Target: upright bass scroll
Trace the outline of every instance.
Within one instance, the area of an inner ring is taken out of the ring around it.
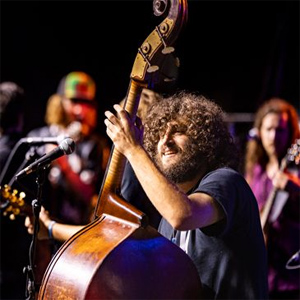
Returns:
[[[187,1],[177,0],[172,1],[166,0],[153,0],[153,11],[156,16],[163,16],[168,12],[167,16],[155,29],[146,39],[140,47],[133,66],[131,74],[131,79],[142,82],[150,82],[149,77],[153,76],[153,73],[159,71],[161,63],[165,59],[165,55],[172,53],[176,49],[172,46],[177,38],[179,33],[187,21],[188,12],[187,7]]]

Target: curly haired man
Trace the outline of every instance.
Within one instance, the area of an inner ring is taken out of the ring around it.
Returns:
[[[105,111],[107,131],[116,148],[127,158],[133,169],[136,176],[148,197],[162,217],[159,227],[159,232],[182,248],[191,258],[196,266],[204,289],[204,299],[267,299],[267,266],[266,253],[256,200],[244,177],[235,170],[238,165],[237,152],[232,138],[223,119],[223,111],[215,102],[191,93],[181,92],[152,105],[145,122],[143,142],[141,138],[141,128],[135,125],[121,105],[115,105],[116,115],[109,111]]]

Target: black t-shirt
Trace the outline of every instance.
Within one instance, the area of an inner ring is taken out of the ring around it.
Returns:
[[[130,164],[127,160],[126,163],[122,179],[121,188],[121,194],[124,199],[140,210],[147,215],[150,225],[157,229],[160,221],[161,217],[156,209],[150,201],[144,191],[136,177],[136,176]]]
[[[231,169],[227,168],[222,168],[211,172],[203,177],[198,186],[196,186],[192,193],[202,192],[212,196],[222,207],[226,216],[224,220],[210,226],[203,228],[189,231],[187,235],[188,237],[186,248],[188,254],[196,265],[203,287],[205,299],[268,299],[267,282],[267,257],[261,228],[257,203],[255,198],[250,188],[243,177],[238,173]],[[174,232],[173,228],[168,224],[166,220],[162,219],[159,228],[159,232],[169,239],[173,238],[175,243],[180,245],[180,236],[182,232]]]

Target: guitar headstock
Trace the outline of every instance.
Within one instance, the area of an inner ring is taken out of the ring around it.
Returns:
[[[288,149],[286,158],[288,162],[287,162],[288,164],[293,163],[296,165],[299,165],[300,161],[300,139],[297,139],[294,144],[293,143],[289,149]]]
[[[8,185],[4,185],[4,187],[0,186],[1,196],[1,203],[0,207],[1,211],[4,216],[8,216],[11,220],[14,220],[16,216],[24,214],[28,214],[30,211],[30,207],[25,201],[26,194],[24,192],[20,192],[20,194],[17,189],[13,189]]]

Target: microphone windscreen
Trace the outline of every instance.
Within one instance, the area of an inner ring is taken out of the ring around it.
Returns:
[[[68,155],[69,154],[73,153],[75,149],[75,144],[74,140],[71,139],[71,138],[67,138],[65,139],[60,143],[60,147],[63,151],[64,153]]]

